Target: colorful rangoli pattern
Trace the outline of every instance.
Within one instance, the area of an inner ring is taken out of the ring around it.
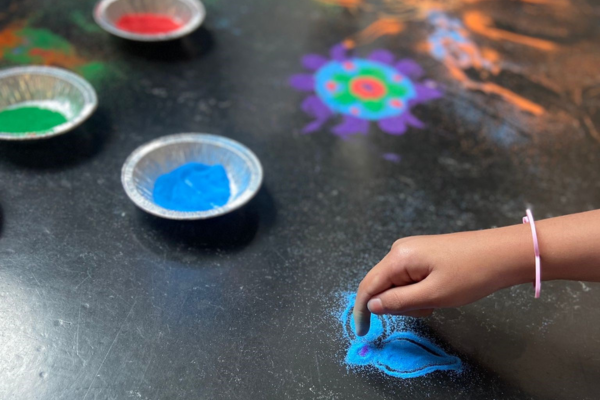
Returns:
[[[332,47],[331,59],[315,54],[306,55],[302,60],[303,66],[313,73],[293,75],[289,83],[299,91],[313,93],[302,103],[302,109],[315,120],[303,129],[307,133],[318,130],[334,115],[339,114],[343,115],[343,121],[333,128],[333,133],[343,137],[359,133],[367,134],[371,121],[376,121],[379,127],[388,134],[399,135],[405,133],[409,127],[423,128],[424,124],[411,113],[411,108],[419,104],[441,97],[442,94],[434,81],[419,81],[423,76],[423,70],[416,62],[407,59],[396,61],[394,55],[385,50],[374,50],[367,59],[351,56],[344,44]]]

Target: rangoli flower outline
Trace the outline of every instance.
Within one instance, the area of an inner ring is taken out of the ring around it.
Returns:
[[[315,119],[304,128],[303,132],[308,133],[316,131],[337,114],[342,114],[342,122],[333,128],[332,132],[338,136],[345,137],[359,133],[367,134],[372,120],[385,132],[394,135],[404,134],[409,127],[424,128],[424,124],[411,113],[411,107],[442,97],[442,93],[435,82],[428,80],[421,81],[425,71],[411,59],[395,60],[394,54],[382,49],[375,50],[366,58],[354,57],[343,43],[333,47],[330,52],[330,59],[317,54],[309,54],[302,58],[302,65],[313,73],[296,74],[290,78],[290,85],[299,91],[312,93],[301,103],[303,111]]]

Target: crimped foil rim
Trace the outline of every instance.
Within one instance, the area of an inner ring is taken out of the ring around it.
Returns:
[[[130,40],[146,42],[155,42],[172,40],[180,38],[189,34],[201,26],[206,16],[206,10],[202,2],[198,0],[177,0],[189,5],[192,10],[192,19],[182,27],[171,32],[155,34],[140,34],[124,31],[118,28],[108,21],[105,15],[105,11],[109,5],[115,2],[125,0],[100,0],[95,7],[93,15],[94,19],[99,26],[106,31],[116,36]]]
[[[77,116],[62,124],[56,126],[47,132],[39,133],[32,132],[20,135],[16,135],[12,133],[0,131],[0,140],[8,140],[19,141],[45,139],[63,134],[75,128],[83,123],[95,110],[98,104],[97,96],[95,91],[91,84],[77,74],[61,68],[45,66],[26,66],[24,67],[16,67],[0,70],[0,80],[6,77],[24,75],[44,75],[67,81],[75,87],[82,95],[84,99],[84,106]]]
[[[122,184],[127,195],[138,207],[155,216],[176,220],[199,220],[211,218],[223,215],[242,207],[254,197],[262,184],[263,176],[263,168],[257,156],[246,146],[232,139],[217,135],[198,133],[182,133],[161,137],[145,144],[134,150],[126,160],[123,166],[121,176]],[[185,212],[166,209],[157,205],[140,194],[133,179],[133,173],[138,163],[147,155],[158,149],[168,145],[187,142],[206,143],[224,148],[234,153],[244,160],[251,170],[251,178],[247,187],[239,197],[223,206],[204,211]]]

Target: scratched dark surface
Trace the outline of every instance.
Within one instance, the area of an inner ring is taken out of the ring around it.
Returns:
[[[299,110],[303,96],[287,86],[289,76],[302,70],[299,60],[304,53],[326,53],[331,46],[369,24],[378,4],[365,13],[307,0],[207,1],[208,17],[204,28],[178,43],[139,46],[72,24],[68,17],[73,10],[89,16],[93,1],[17,1],[0,0],[0,29],[19,19],[67,38],[80,53],[111,65],[112,75],[95,83],[101,106],[89,121],[71,134],[38,143],[0,143],[0,399],[7,399],[392,399],[594,399],[600,392],[600,285],[558,282],[544,284],[542,298],[534,301],[530,285],[507,289],[468,307],[440,311],[420,324],[420,333],[462,359],[467,369],[460,375],[436,372],[422,378],[401,381],[373,372],[348,371],[342,362],[346,347],[335,315],[339,292],[355,288],[368,269],[382,257],[397,237],[486,228],[520,222],[524,208],[531,204],[538,219],[600,207],[600,149],[595,128],[600,122],[600,31],[600,7],[577,1],[561,11],[544,4],[490,1],[468,6],[492,15],[498,27],[559,43],[560,49],[546,54],[518,44],[477,37],[478,42],[495,48],[512,69],[499,74],[495,79],[545,108],[543,116],[532,116],[491,95],[469,91],[452,81],[444,67],[414,45],[428,33],[423,21],[410,22],[402,34],[384,37],[357,50],[360,55],[377,46],[420,61],[428,76],[447,86],[446,97],[418,107],[414,113],[428,124],[424,130],[411,129],[402,137],[387,136],[373,126],[369,135],[343,141],[329,133],[330,126],[308,136],[299,131],[310,120]],[[131,150],[155,137],[180,132],[209,132],[237,139],[256,151],[265,169],[264,187],[248,206],[228,216],[206,222],[184,223],[156,219],[137,209],[127,198],[120,184],[120,168]],[[402,156],[398,164],[381,158],[385,151]]]

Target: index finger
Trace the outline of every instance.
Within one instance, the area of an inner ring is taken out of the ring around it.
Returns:
[[[363,336],[368,333],[370,326],[370,318],[371,314],[368,308],[368,301],[374,296],[394,286],[391,276],[392,264],[389,254],[369,271],[365,277],[361,282],[358,289],[355,301],[353,313],[357,336]]]

